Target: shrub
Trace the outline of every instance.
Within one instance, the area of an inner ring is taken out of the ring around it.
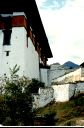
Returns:
[[[25,89],[30,91],[28,92],[34,93],[38,93],[39,86],[40,87],[44,87],[44,83],[41,82],[35,79],[32,79],[32,80],[28,87],[27,88],[29,89]]]
[[[4,122],[6,115],[7,117],[7,107],[5,103],[4,96],[0,95],[0,124],[2,124],[3,120]]]
[[[17,125],[21,124],[26,125],[31,125],[33,116],[32,107],[32,97],[30,92],[28,91],[26,91],[27,86],[29,86],[29,81],[28,83],[27,79],[24,78],[24,81],[23,78],[18,78],[18,79],[14,81],[9,81],[11,80],[6,81],[5,91],[4,96],[5,103],[7,107],[7,109],[8,109],[6,113],[7,113],[5,120],[7,120],[3,122],[5,122],[4,125],[7,125],[8,124],[7,119],[8,119],[7,117],[11,118],[10,119],[10,125]]]
[[[55,125],[55,117],[56,113],[55,112],[51,112],[45,115],[46,121],[46,125],[50,126]]]
[[[0,123],[4,125],[10,126],[10,125],[14,126],[23,125],[27,126],[29,125],[33,125],[34,113],[32,110],[32,101],[33,99],[31,94],[33,93],[37,93],[39,88],[40,87],[44,87],[44,83],[41,82],[35,79],[30,80],[24,76],[22,77],[20,77],[16,74],[20,67],[16,67],[18,66],[16,64],[13,69],[10,69],[10,75],[11,75],[10,79],[5,76],[3,85],[3,91],[2,93],[2,88],[0,88],[1,89],[0,102]]]

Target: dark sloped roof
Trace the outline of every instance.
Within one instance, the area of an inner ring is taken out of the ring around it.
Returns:
[[[43,50],[44,51],[42,51],[45,56],[46,54],[47,59],[48,58],[52,57],[52,53],[49,45],[48,40],[46,36],[44,28],[41,20],[37,6],[35,0],[2,0],[0,3],[0,14],[3,13],[7,13],[5,14],[9,13],[16,12],[24,11],[26,14],[28,21],[30,24],[33,30],[33,32],[34,32],[38,42],[39,42]]]
[[[84,67],[84,62],[80,64],[80,67]]]

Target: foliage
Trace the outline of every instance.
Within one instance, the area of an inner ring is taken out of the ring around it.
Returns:
[[[32,109],[32,97],[31,93],[27,90],[26,92],[26,90],[29,85],[31,81],[27,78],[23,76],[24,77],[19,78],[18,74],[17,76],[16,74],[19,69],[16,64],[13,69],[14,70],[10,69],[11,73],[11,78],[9,79],[5,79],[4,94],[2,94],[3,98],[3,102],[0,105],[2,113],[2,115],[5,115],[0,117],[0,122],[4,125],[13,125],[11,126],[20,125],[31,125],[32,123],[33,114]],[[4,110],[2,106],[6,106],[4,108]],[[3,117],[5,118],[1,119],[2,117]]]
[[[7,106],[8,109],[9,107],[8,116],[9,118],[10,116],[11,121],[10,125],[18,125],[18,121],[19,122],[24,125],[29,125],[31,120],[30,117],[33,117],[32,112],[32,97],[30,93],[30,92],[27,91],[27,94],[25,90],[26,86],[28,86],[25,81],[25,83],[26,84],[23,89],[23,85],[25,84],[22,84],[21,78],[17,80],[15,82],[13,81],[14,82],[7,81],[7,83],[5,88],[5,92],[4,96],[5,102]]]
[[[0,87],[1,87],[0,90],[1,91],[0,98],[0,124],[2,124],[8,126],[14,126],[18,125],[16,126],[22,125],[24,126],[33,125],[33,120],[35,115],[34,115],[35,113],[33,112],[32,105],[32,99],[33,101],[32,94],[34,92],[38,92],[38,88],[41,87],[45,86],[44,85],[43,83],[35,79],[30,80],[24,76],[20,77],[17,74],[18,70],[19,72],[20,67],[16,65],[15,65],[13,69],[10,68],[10,75],[11,75],[9,79],[5,74],[4,80],[3,78],[2,83],[2,84],[0,83],[1,84]]]
[[[50,126],[55,125],[55,117],[56,113],[52,111],[51,113],[51,111],[46,114],[45,115],[46,121],[46,125]]]
[[[14,69],[9,68],[11,77],[11,80],[13,80],[13,79],[18,77],[18,75],[16,73],[20,70],[20,66],[17,66],[17,64],[12,68]]]
[[[55,118],[55,113],[50,112],[52,113],[48,112],[50,113],[43,115],[45,116],[36,116],[34,119],[34,126],[52,126],[53,125],[54,127],[56,119]]]
[[[79,117],[83,118],[82,117],[84,118],[84,101],[83,103],[84,99],[84,94],[82,94],[74,98],[67,102],[61,103],[63,102],[58,103],[52,102],[52,104],[48,104],[48,105],[42,108],[37,109],[36,112],[37,117],[38,115],[43,117],[44,116],[49,115],[50,112],[52,114],[53,113],[55,114],[54,118],[56,119],[55,121],[55,125],[57,126],[61,125],[61,126],[65,124],[66,122],[71,121],[69,122],[71,123],[67,123],[68,126],[72,125],[71,124],[73,125],[75,118],[81,118]],[[71,122],[72,121],[73,118],[73,122]]]
[[[5,101],[4,96],[0,95],[0,121],[1,125],[3,121],[4,121],[6,116],[7,116],[7,108],[8,110],[6,103],[5,105]]]
[[[29,89],[30,92],[33,93],[38,93],[39,86],[40,87],[44,87],[44,83],[41,82],[35,79],[32,79],[32,81],[28,87],[27,91]]]

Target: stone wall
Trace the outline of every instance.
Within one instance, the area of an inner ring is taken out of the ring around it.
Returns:
[[[52,86],[54,90],[54,97],[56,102],[64,102],[69,100],[69,84],[64,84],[62,85],[54,85]]]
[[[49,77],[48,79],[49,73],[48,74],[49,70],[50,69],[40,68],[40,78],[41,82],[45,83],[45,86],[49,86]]]
[[[33,94],[34,101],[33,102],[33,108],[36,109],[42,107],[43,107],[49,103],[54,100],[56,102],[64,102],[69,101],[74,95],[74,97],[81,93],[84,93],[84,82],[76,82],[78,83],[67,84],[53,85],[51,86],[53,87],[39,88],[39,90],[38,94]]]
[[[38,94],[34,94],[32,95],[34,100],[33,103],[33,107],[34,109],[38,108],[43,107],[49,103],[54,100],[53,93],[54,95],[54,91],[53,88],[49,87],[45,88],[39,88]]]
[[[71,97],[76,96],[81,93],[84,93],[84,82],[77,82],[79,83],[71,84],[67,84],[53,85],[52,87],[54,90],[54,98],[56,102],[62,102],[69,101]]]
[[[49,77],[49,85],[51,85],[52,80],[57,79],[57,78],[66,74],[72,71],[73,71],[73,69],[69,69],[65,68],[61,65],[57,64],[53,64],[50,66],[49,75],[48,73]]]
[[[75,91],[75,96],[81,93],[84,93],[84,82],[80,83],[77,83]]]
[[[58,78],[52,80],[53,83],[57,83],[60,84],[72,82],[79,81],[84,81],[84,78],[82,74],[83,74],[83,68],[80,68],[76,69],[76,70],[69,73]]]

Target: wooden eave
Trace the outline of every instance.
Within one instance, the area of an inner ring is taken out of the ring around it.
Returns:
[[[44,28],[41,20],[37,6],[35,0],[2,0],[0,3],[0,14],[6,14],[16,12],[25,12],[25,13],[27,17],[27,22],[32,28],[34,35],[35,33],[36,38],[40,45],[42,49],[43,54],[48,58],[51,58],[52,57],[52,53],[49,45],[48,40],[46,36]]]

